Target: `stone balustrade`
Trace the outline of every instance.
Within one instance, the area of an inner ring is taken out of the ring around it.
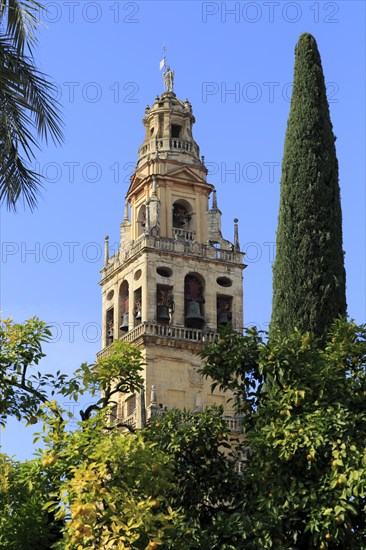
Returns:
[[[173,230],[173,238],[176,239],[182,239],[188,241],[194,241],[195,231],[188,230],[174,227]]]
[[[168,151],[172,150],[182,152],[187,152],[192,154],[197,157],[199,156],[199,149],[197,145],[192,141],[183,140],[178,138],[163,137],[165,138],[158,138],[152,139],[147,143],[145,143],[139,148],[138,153],[139,158],[152,153]]]
[[[241,433],[242,429],[242,416],[223,416],[224,419],[231,433]],[[125,418],[120,417],[115,419],[114,422],[117,424],[122,423],[135,428],[137,427],[137,409],[135,409],[132,414],[131,414]],[[150,420],[157,417],[161,417],[165,413],[166,409],[163,409],[159,407],[148,407],[146,413],[147,411],[147,419]]]
[[[144,322],[129,331],[119,339],[121,340],[132,343],[140,337],[146,335],[153,337],[160,337],[181,340],[188,340],[191,342],[211,342],[218,338],[218,334],[214,331],[206,331],[197,329],[158,324],[151,322]],[[97,358],[98,360],[102,359],[108,355],[112,349],[112,344],[97,353]]]
[[[230,431],[230,432],[235,433],[233,432],[237,433],[241,432],[242,428],[242,416],[238,415],[239,416],[224,416],[224,419]]]
[[[160,237],[149,235],[144,235],[129,245],[121,249],[113,256],[109,258],[108,263],[102,270],[103,277],[107,276],[120,266],[130,260],[146,248],[173,253],[197,256],[204,258],[234,263],[239,264],[243,262],[244,255],[242,252],[225,249],[216,248],[210,245],[194,242],[194,232],[178,228],[174,228],[174,238]]]

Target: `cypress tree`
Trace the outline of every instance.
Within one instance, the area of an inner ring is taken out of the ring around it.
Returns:
[[[342,219],[335,140],[332,128],[321,61],[316,42],[312,35],[305,33],[300,36],[295,51],[295,60],[293,90],[284,148],[282,167],[280,204],[276,242],[276,256],[273,268],[273,298],[271,330],[278,328],[288,334],[297,326],[302,332],[309,331],[323,338],[335,317],[346,314],[344,255],[342,248]]]

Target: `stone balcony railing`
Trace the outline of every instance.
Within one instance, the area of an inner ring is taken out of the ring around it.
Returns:
[[[233,434],[241,433],[243,424],[241,416],[230,416],[224,415],[224,419],[230,432]],[[113,421],[117,424],[122,423],[132,427],[132,428],[136,428],[138,423],[137,420],[138,411],[139,410],[135,409],[132,414],[124,418],[120,416]],[[167,409],[163,409],[159,407],[147,407],[147,420],[162,416]]]
[[[108,264],[102,270],[103,277],[107,276],[120,266],[124,264],[140,253],[144,248],[160,251],[164,251],[181,255],[196,256],[209,259],[239,264],[243,264],[244,253],[226,249],[218,249],[210,245],[200,243],[193,241],[194,233],[190,231],[175,228],[175,238],[158,237],[150,235],[143,235],[129,245],[121,249],[108,260]],[[182,232],[181,236],[179,232]]]
[[[173,235],[174,239],[182,239],[186,241],[193,241],[195,236],[195,231],[188,230],[180,228],[173,228]]]
[[[145,143],[139,148],[138,153],[139,159],[145,155],[154,153],[159,152],[171,151],[186,152],[192,154],[199,159],[199,149],[197,145],[192,141],[183,140],[179,138],[173,138],[165,137],[163,138],[158,138],[152,139],[147,143]]]
[[[152,337],[168,338],[174,340],[187,340],[200,343],[211,342],[218,338],[218,334],[214,331],[206,331],[190,328],[165,325],[149,322],[144,322],[129,331],[124,335],[120,337],[120,340],[132,343],[140,337],[146,335]],[[107,356],[112,348],[112,344],[97,353],[97,359],[99,360]]]
[[[238,415],[239,416],[224,416],[224,419],[231,433],[237,433],[241,432],[243,423],[242,416]]]
[[[125,418],[122,418],[120,417],[116,419],[116,424],[121,423],[125,424],[134,428],[136,427],[137,423],[137,409],[135,409],[132,414],[131,414]]]

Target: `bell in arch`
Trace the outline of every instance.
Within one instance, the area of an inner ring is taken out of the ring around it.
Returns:
[[[186,208],[183,205],[177,204],[174,205],[173,216],[173,222],[174,227],[181,227],[185,225],[186,223],[190,221],[191,217],[188,213]]]
[[[120,326],[120,330],[124,331],[128,331],[129,325],[129,315],[130,314],[126,313],[122,316],[122,322]]]
[[[221,311],[218,316],[218,317],[217,321],[218,325],[226,325],[231,321],[232,317],[232,316],[231,312],[227,311]]]
[[[142,316],[141,300],[139,299],[137,299],[135,303],[135,306],[133,311],[134,317],[135,315],[136,320],[141,320]]]
[[[203,326],[205,321],[203,316],[201,314],[200,308],[200,304],[196,301],[189,301],[187,307],[185,321],[187,327],[192,328],[201,329]]]
[[[232,297],[228,296],[217,296],[217,325],[225,326],[232,321]]]
[[[113,340],[114,332],[114,324],[112,319],[109,319],[107,322],[107,338],[111,340]]]
[[[170,318],[169,313],[169,309],[167,305],[162,305],[158,306],[157,316],[158,320],[163,321],[169,321]]]

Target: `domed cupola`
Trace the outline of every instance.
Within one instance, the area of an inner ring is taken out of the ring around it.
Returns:
[[[199,148],[192,135],[192,127],[195,121],[190,102],[186,99],[184,102],[177,98],[173,90],[173,86],[174,72],[167,66],[164,75],[164,79],[166,91],[156,98],[152,106],[147,106],[145,112],[145,118],[143,121],[146,131],[144,141],[138,152],[138,159],[137,168],[139,168],[145,163],[158,157],[161,159],[173,159],[183,163],[201,165]]]

